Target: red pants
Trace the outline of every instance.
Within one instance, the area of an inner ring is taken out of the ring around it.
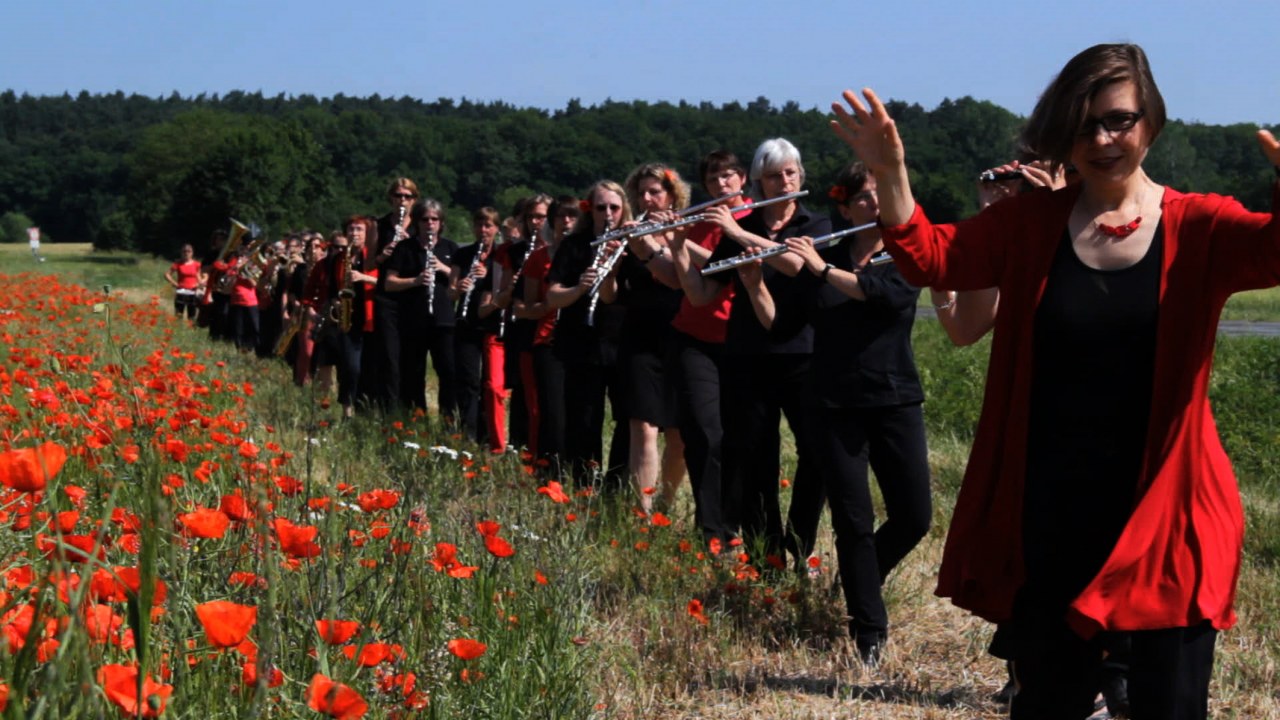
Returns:
[[[504,373],[504,344],[495,334],[485,334],[483,338],[483,372],[481,401],[483,422],[486,423],[490,449],[498,452],[506,448],[506,422],[505,401],[507,397]]]

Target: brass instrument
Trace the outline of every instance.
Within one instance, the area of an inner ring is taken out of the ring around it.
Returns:
[[[341,284],[336,297],[330,300],[328,311],[328,320],[336,324],[343,333],[349,332],[352,325],[352,317],[355,293],[353,279],[353,255],[351,247],[340,248],[341,253],[336,264],[341,277]]]
[[[227,256],[238,249],[244,236],[250,232],[250,228],[244,224],[233,218],[229,218],[231,227],[226,241],[215,262],[224,262]]]
[[[246,250],[240,275],[246,278],[256,286],[262,279],[263,274],[267,267],[272,263],[274,251],[265,234],[259,237],[255,238]]]
[[[305,318],[305,308],[299,307],[294,312],[289,324],[280,335],[274,349],[274,355],[278,357],[283,357],[286,353],[293,339],[300,331]]]
[[[701,275],[706,276],[744,265],[754,261],[780,255],[790,250],[785,244],[779,244],[757,253],[745,253],[709,264],[701,270]],[[865,230],[877,227],[876,221],[838,231],[814,238],[812,242],[815,248],[819,249],[839,243],[846,236]],[[873,266],[892,261],[892,257],[886,253],[873,257],[869,264]]]

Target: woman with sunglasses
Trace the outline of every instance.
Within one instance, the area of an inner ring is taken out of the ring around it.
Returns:
[[[631,220],[630,208],[625,200],[625,190],[613,180],[601,180],[588,191],[585,213],[562,243],[551,264],[546,281],[548,285],[547,300],[550,307],[560,311],[553,343],[554,352],[565,368],[565,459],[578,482],[595,485],[603,482],[605,489],[618,490],[622,488],[627,456],[627,417],[617,373],[617,346],[625,308],[608,303],[616,289],[616,263],[610,270],[602,267],[604,261],[620,247],[616,241],[592,248],[592,241],[610,229],[614,229]],[[615,425],[608,464],[604,465],[602,446],[606,392],[609,398]],[[601,297],[593,298],[593,286]]]
[[[402,350],[400,304],[398,296],[386,289],[387,273],[379,273],[374,292],[374,331],[368,339],[362,360],[361,388],[363,393],[384,410],[397,406],[401,397],[401,360]],[[408,177],[397,177],[388,185],[387,194],[390,211],[377,220],[377,243],[372,260],[374,268],[380,269],[387,265],[398,246],[411,235],[410,210],[420,194],[415,182]]]
[[[387,275],[386,290],[396,295],[400,352],[400,404],[407,409],[426,409],[426,378],[428,353],[437,376],[439,412],[446,425],[451,427],[456,417],[454,342],[454,307],[449,297],[452,273],[451,259],[457,251],[457,244],[441,235],[443,223],[443,207],[437,200],[427,198],[416,202],[409,213],[413,235],[399,244],[384,265]]]
[[[1034,191],[993,205],[974,218],[952,225],[933,225],[911,195],[900,137],[884,107],[872,91],[845,92],[834,129],[878,176],[885,242],[908,281],[960,290],[998,286],[1000,297],[983,411],[944,553],[938,592],[987,619],[1014,625],[1014,671],[1020,687],[1012,702],[1013,718],[1084,718],[1092,706],[1107,633],[1126,632],[1130,650],[1128,692],[1133,717],[1206,718],[1216,632],[1231,626],[1244,523],[1238,488],[1211,417],[1207,388],[1219,313],[1232,292],[1276,285],[1280,274],[1280,183],[1274,187],[1272,214],[1250,213],[1229,197],[1181,193],[1153,182],[1141,165],[1166,120],[1164,104],[1141,47],[1119,44],[1093,46],[1071,59],[1043,93],[1024,130],[1021,143],[1056,167],[1070,162],[1081,182],[1058,192]],[[1263,130],[1258,137],[1268,162],[1280,167],[1280,142]]]

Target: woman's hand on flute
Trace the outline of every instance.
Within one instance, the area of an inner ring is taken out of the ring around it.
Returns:
[[[786,239],[785,243],[789,251],[795,253],[803,262],[806,268],[815,275],[820,274],[825,268],[826,264],[814,247],[810,237],[795,237]]]

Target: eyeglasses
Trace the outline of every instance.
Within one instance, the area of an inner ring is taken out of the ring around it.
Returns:
[[[1099,118],[1086,118],[1079,133],[1081,137],[1093,137],[1100,127],[1109,134],[1121,133],[1132,129],[1145,114],[1145,109],[1134,112],[1125,112],[1111,113]]]
[[[600,212],[611,211],[615,212],[621,210],[622,206],[618,204],[595,204],[595,211]]]
[[[532,221],[544,221],[548,218],[546,214],[537,215],[539,214],[528,214],[528,219]]]
[[[401,199],[415,199],[417,196],[411,193],[398,192],[390,194],[392,198]]]

